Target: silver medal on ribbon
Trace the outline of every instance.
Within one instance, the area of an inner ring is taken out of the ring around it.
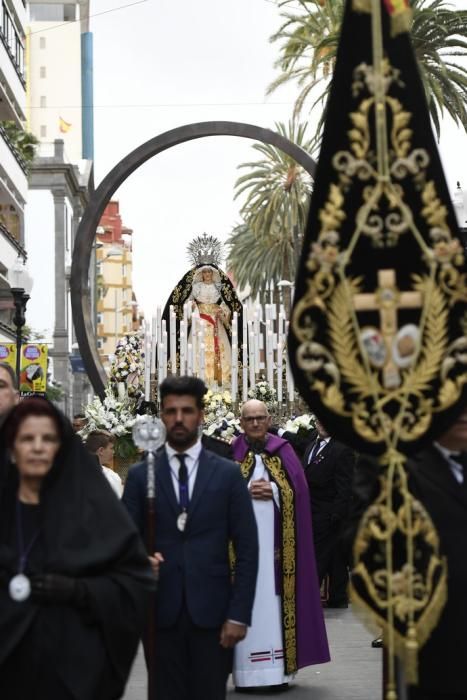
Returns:
[[[31,592],[31,584],[29,578],[24,575],[20,573],[16,575],[10,580],[9,585],[9,594],[11,598],[15,601],[20,602],[24,601],[30,596]]]

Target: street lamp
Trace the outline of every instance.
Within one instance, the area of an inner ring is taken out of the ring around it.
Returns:
[[[18,388],[20,388],[21,354],[22,334],[22,330],[25,324],[25,311],[27,303],[29,299],[33,284],[33,280],[27,269],[24,261],[19,256],[9,273],[10,281],[10,290],[13,297],[15,312],[13,320],[16,330],[16,373]]]

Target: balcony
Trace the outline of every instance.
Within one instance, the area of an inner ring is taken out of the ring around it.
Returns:
[[[19,126],[26,118],[25,112],[26,100],[26,95],[24,79],[21,79],[12,57],[8,46],[0,29],[0,97],[2,101],[0,103],[0,120],[14,120]]]
[[[27,191],[28,189],[26,164],[9,140],[2,126],[0,124],[0,187],[3,186],[19,204],[22,209],[27,199]]]

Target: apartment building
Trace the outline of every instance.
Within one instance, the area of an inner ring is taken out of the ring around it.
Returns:
[[[28,203],[26,209],[26,240],[35,288],[28,309],[28,323],[35,329],[44,333],[47,340],[52,343],[51,352],[53,377],[61,386],[64,394],[61,408],[69,415],[81,412],[83,404],[91,398],[92,390],[79,357],[71,315],[69,278],[75,234],[88,199],[92,178],[93,141],[92,66],[92,36],[89,30],[90,0],[68,2],[28,0],[27,49],[27,126],[39,141],[36,157],[30,169]],[[91,269],[91,283],[95,276]]]
[[[9,273],[18,256],[25,260],[26,254],[24,243],[24,209],[27,198],[27,164],[24,147],[26,141],[23,126],[26,118],[25,43],[26,8],[21,0],[2,0],[2,12],[0,16],[0,215],[0,341],[10,341],[14,339],[14,331],[11,324],[12,306],[11,296],[9,292]]]

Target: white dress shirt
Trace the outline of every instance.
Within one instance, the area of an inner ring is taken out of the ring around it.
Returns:
[[[454,477],[459,484],[463,484],[464,480],[464,474],[462,465],[456,462],[456,455],[453,451],[446,448],[437,442],[433,443],[448,463],[451,471]]]
[[[177,501],[179,501],[179,484],[178,475],[180,466],[180,462],[176,455],[181,454],[185,455],[185,462],[188,474],[188,490],[190,501],[192,496],[197,473],[200,453],[202,448],[201,440],[199,440],[189,448],[181,452],[176,450],[166,443],[165,447],[170,467],[171,475]]]
[[[119,475],[111,469],[103,465],[101,465],[102,470],[109,483],[113,490],[120,499],[123,493],[123,486],[122,481]]]

